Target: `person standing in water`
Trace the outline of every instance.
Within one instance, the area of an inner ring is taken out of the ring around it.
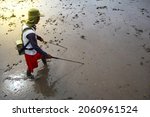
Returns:
[[[44,42],[44,41],[40,36],[36,34],[36,23],[37,25],[40,20],[40,16],[41,18],[42,16],[39,11],[38,9],[34,8],[33,8],[28,11],[28,18],[26,22],[23,26],[22,30],[23,30],[22,34],[23,38],[22,36],[24,47],[27,43],[27,45],[25,49],[25,54],[24,54],[27,66],[27,70],[26,74],[28,78],[34,79],[34,75],[32,74],[34,71],[34,69],[38,67],[38,62],[37,60],[41,59],[44,65],[47,65],[46,59],[50,59],[53,57],[49,54],[48,54],[39,47],[37,41],[38,40],[42,42]]]

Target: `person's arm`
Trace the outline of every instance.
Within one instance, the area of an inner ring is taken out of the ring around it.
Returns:
[[[44,43],[42,44],[47,44],[46,40],[45,42],[43,38],[38,35],[37,34],[37,39],[42,42]]]
[[[33,48],[39,53],[46,57],[49,55],[41,49],[37,44],[36,37],[35,39],[35,34],[33,33],[31,33],[27,35],[27,37],[29,40]]]
[[[42,42],[43,41],[44,41],[42,37],[38,35],[37,34],[37,39]]]

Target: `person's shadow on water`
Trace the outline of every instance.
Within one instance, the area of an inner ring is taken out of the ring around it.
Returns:
[[[55,85],[57,82],[58,81],[51,82],[50,79],[49,72],[49,68],[47,67],[45,67],[43,68],[37,72],[37,75],[35,76],[36,78],[34,86],[35,92],[40,93],[44,96],[49,97],[50,96],[54,96],[56,92]]]

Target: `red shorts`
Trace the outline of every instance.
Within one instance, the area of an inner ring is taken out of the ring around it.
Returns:
[[[33,72],[33,69],[38,67],[38,61],[36,61],[42,58],[42,55],[38,53],[34,54],[36,55],[29,55],[25,54],[25,58],[28,68],[29,71],[32,72]]]

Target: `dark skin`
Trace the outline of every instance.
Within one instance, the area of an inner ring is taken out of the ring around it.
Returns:
[[[44,65],[47,65],[46,59],[51,59],[53,57],[51,55],[46,53],[46,55],[45,55],[41,58]],[[35,78],[34,77],[28,69],[27,72],[27,76],[30,76],[31,78]],[[36,17],[35,20],[35,24],[38,24],[39,20],[40,22],[40,17]],[[44,43],[45,42],[41,37],[37,35],[37,39],[40,41]],[[33,27],[36,31],[36,25],[35,25]],[[31,38],[32,38],[32,37],[31,36]],[[34,43],[34,42],[33,41],[33,43]]]
[[[35,24],[38,24],[39,20],[40,22],[40,17],[39,15],[36,19],[35,17]],[[42,42],[45,43],[45,41],[39,36],[37,36],[37,39]],[[46,59],[51,59],[53,57],[49,54],[47,54]],[[34,28],[36,29],[36,25]]]

